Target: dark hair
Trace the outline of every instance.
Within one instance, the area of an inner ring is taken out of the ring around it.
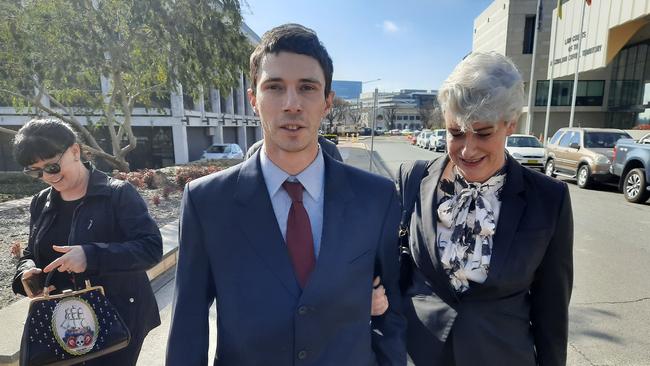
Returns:
[[[333,63],[327,51],[313,30],[298,24],[289,23],[274,28],[266,32],[250,57],[250,74],[251,88],[255,94],[259,69],[263,57],[268,54],[272,53],[276,55],[281,52],[289,52],[309,56],[317,60],[323,71],[325,78],[325,85],[324,94],[327,99],[331,89],[333,70]]]
[[[35,163],[38,161],[52,158],[58,154],[65,152],[67,148],[77,142],[77,137],[73,129],[67,124],[57,119],[51,118],[46,119],[32,119],[19,130],[15,136],[13,148],[14,152],[14,157],[18,164],[25,167]]]

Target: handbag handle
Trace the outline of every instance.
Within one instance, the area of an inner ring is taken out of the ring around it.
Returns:
[[[42,292],[44,297],[49,297],[49,287],[51,282],[54,275],[54,274],[59,271],[53,270],[47,274],[44,284],[43,292]],[[76,278],[74,272],[69,275],[72,277],[73,288],[74,292],[78,290],[77,285],[75,280]],[[86,287],[90,287],[90,282],[91,281],[87,280],[85,281]]]

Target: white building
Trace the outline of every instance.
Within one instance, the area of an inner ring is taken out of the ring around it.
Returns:
[[[650,115],[650,86],[646,87],[646,80],[650,80],[650,63],[648,59],[648,46],[650,42],[650,21],[646,19],[650,12],[650,0],[594,0],[591,6],[585,6],[584,23],[582,33],[580,69],[576,103],[574,126],[593,127],[607,127],[629,129],[647,122]],[[550,53],[555,52],[554,80],[549,130],[549,135],[569,124],[575,63],[578,50],[579,28],[584,0],[564,0],[562,19],[557,19],[557,0],[542,0],[541,27],[538,33],[536,64],[534,76],[532,119],[531,132],[537,136],[543,134],[550,72]],[[527,96],[532,56],[532,39],[537,0],[495,0],[474,21],[473,51],[495,51],[510,57],[517,64],[525,81]],[[528,111],[527,106],[519,122],[519,129],[523,131]],[[553,39],[557,27],[557,42]]]
[[[198,101],[181,94],[171,93],[168,101],[163,101],[155,108],[133,108],[133,130],[137,137],[138,147],[126,156],[132,169],[147,168],[156,168],[185,163],[199,159],[204,149],[213,143],[237,143],[244,151],[256,141],[262,138],[262,130],[259,118],[255,116],[248,102],[246,91],[250,85],[247,75],[240,73],[238,86],[231,89],[227,95],[222,95],[219,90],[212,88],[206,91],[206,95]],[[16,129],[23,125],[32,117],[28,114],[0,104],[0,126]],[[0,171],[23,169],[14,163],[11,150],[11,136],[0,132]],[[261,39],[248,26],[243,25],[242,30],[252,44],[257,44]],[[100,136],[97,142],[109,151],[108,139]],[[108,93],[108,81],[102,80],[102,92]],[[97,113],[90,120],[98,120],[101,114]]]
[[[389,121],[391,114],[394,114],[393,128],[402,129],[408,128],[414,130],[419,130],[423,128],[422,113],[425,113],[424,107],[431,111],[431,108],[437,106],[437,91],[433,90],[425,90],[405,89],[398,92],[378,92],[377,99],[376,122],[376,127],[380,127],[386,129],[390,129]],[[361,117],[361,123],[367,127],[371,127],[374,101],[374,92],[361,93],[360,100],[361,107],[363,111]]]

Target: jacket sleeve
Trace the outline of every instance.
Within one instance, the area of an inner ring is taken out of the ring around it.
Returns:
[[[216,295],[209,262],[202,233],[201,222],[193,204],[190,190],[187,185],[182,199],[179,233],[179,247],[170,330],[167,347],[166,366],[183,365],[208,365],[209,329],[209,309]]]
[[[114,188],[112,202],[116,223],[115,230],[119,230],[125,240],[120,242],[101,242],[81,243],[87,258],[87,272],[93,274],[99,274],[111,272],[130,272],[147,270],[159,262],[162,258],[162,237],[156,223],[149,214],[146,204],[135,188],[131,184],[124,182]]]
[[[27,296],[21,281],[23,272],[36,267],[34,254],[34,239],[33,237],[35,220],[37,215],[36,210],[37,203],[40,196],[40,193],[33,197],[30,206],[30,219],[29,230],[28,245],[23,251],[22,255],[18,262],[12,283],[12,289],[15,294],[20,294]]]
[[[376,271],[381,277],[381,281],[385,289],[389,304],[388,310],[381,316],[372,317],[372,346],[378,361],[379,365],[406,365],[406,346],[405,342],[406,322],[401,309],[401,296],[399,288],[399,256],[398,233],[400,211],[397,196],[394,187],[392,187],[390,203],[381,226],[383,229],[377,254],[377,262],[378,267]]]
[[[573,222],[571,202],[567,185],[563,184],[563,199],[558,213],[556,227],[545,255],[536,273],[535,279],[531,287],[531,321],[537,355],[538,365],[543,366],[566,366],[568,335],[568,319],[569,303],[572,291],[573,275]]]

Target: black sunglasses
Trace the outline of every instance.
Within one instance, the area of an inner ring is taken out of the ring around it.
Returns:
[[[36,178],[42,178],[44,172],[51,175],[60,173],[61,169],[60,162],[63,156],[67,151],[67,147],[60,155],[57,161],[53,163],[49,163],[45,164],[42,168],[32,168],[26,167],[23,169],[23,173],[31,177]]]

